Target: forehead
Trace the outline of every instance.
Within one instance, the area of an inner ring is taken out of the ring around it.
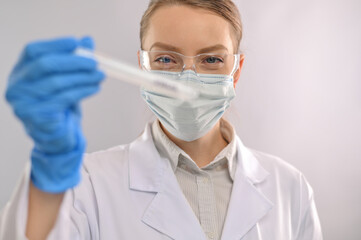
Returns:
[[[143,45],[145,50],[149,50],[153,43],[160,42],[173,46],[181,50],[183,54],[189,55],[193,55],[196,50],[215,45],[223,45],[227,48],[229,53],[233,52],[233,45],[231,33],[231,27],[228,21],[212,12],[197,8],[185,6],[166,6],[158,9],[153,15],[150,20],[148,29],[144,36]]]

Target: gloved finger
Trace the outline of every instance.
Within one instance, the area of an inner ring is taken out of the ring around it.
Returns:
[[[18,74],[15,78],[21,81],[33,81],[43,77],[47,75],[59,73],[73,72],[82,71],[92,71],[96,70],[97,65],[97,61],[93,59],[71,54],[63,55],[56,54],[58,55],[50,55],[44,56],[32,62],[24,67]]]
[[[83,99],[92,95],[99,92],[100,88],[99,84],[95,84],[91,85],[85,85],[73,88],[66,91],[60,92],[52,96],[47,99],[38,100],[22,98],[16,99],[11,103],[15,114],[23,121],[29,119],[30,122],[40,114],[49,114],[49,115],[64,111],[71,106],[79,103]]]
[[[64,106],[68,107],[72,105],[77,104],[82,100],[95,94],[99,92],[101,88],[99,84],[93,84],[91,85],[84,85],[70,89],[69,90],[60,92],[50,99],[49,102],[55,106],[59,106],[60,107]]]
[[[6,96],[7,100],[11,102],[14,99],[28,97],[38,99],[49,98],[53,95],[61,91],[65,91],[69,89],[74,87],[78,87],[82,85],[96,84],[100,84],[105,77],[104,72],[96,70],[98,71],[86,72],[78,72],[74,73],[60,74],[50,75],[38,81],[30,82],[18,82],[14,83],[12,87],[8,90]]]
[[[61,75],[54,75],[44,79],[36,83],[32,92],[37,96],[42,96],[49,97],[62,91],[66,91],[75,87],[79,87],[85,85],[93,85],[100,84],[105,77],[105,74],[101,71],[97,70],[92,72],[79,72],[71,74]]]
[[[68,134],[73,131],[66,125],[69,123],[64,120],[63,122],[58,122],[60,121],[55,122],[58,124],[52,123],[54,124],[37,125],[31,124],[33,125],[25,125],[27,126],[26,130],[29,136],[36,142],[41,145],[49,145],[50,142],[54,142],[58,140],[63,139],[65,143],[66,142],[71,143],[72,138]],[[49,127],[52,126],[52,128]]]
[[[80,126],[81,114],[79,110],[80,109],[79,104],[75,104],[67,108],[61,109],[61,111],[48,111],[48,109],[42,108],[37,108],[32,110],[32,115],[24,118],[22,120],[27,129],[35,129],[36,131],[40,131],[48,133],[52,133],[54,135],[61,134],[62,130],[58,130],[65,124],[65,122],[71,121],[74,125]],[[55,110],[60,110],[59,108]]]
[[[79,46],[85,47],[90,49],[94,49],[94,42],[90,35],[79,40],[74,37],[66,37],[58,38],[47,40],[34,41],[27,44],[24,48],[17,63],[14,68],[12,72],[18,71],[24,64],[24,63],[35,59],[47,54],[66,53],[71,53]]]
[[[76,139],[72,138],[72,132],[68,131],[70,132],[66,132],[66,136],[58,138],[53,138],[50,134],[46,134],[44,135],[44,139],[42,140],[37,139],[39,136],[36,137],[28,135],[33,139],[35,143],[35,147],[41,151],[45,152],[49,154],[55,154],[63,152],[68,152],[72,150],[76,144]],[[48,140],[47,137],[51,137]],[[37,135],[40,133],[36,133]]]
[[[70,53],[74,51],[79,45],[79,40],[78,40],[74,37],[66,37],[62,38],[58,38],[50,40],[46,40],[36,41],[30,43],[26,45],[23,51],[23,55],[24,59],[28,60],[32,60],[47,54],[66,53]]]
[[[66,109],[63,111],[56,111],[52,112],[44,111],[34,111],[32,116],[33,117],[24,119],[24,124],[26,127],[27,131],[31,132],[35,130],[37,131],[35,132],[40,132],[43,134],[50,134],[55,137],[57,137],[63,135],[64,125],[66,125],[67,117],[68,114]]]
[[[34,88],[35,79],[41,79],[37,81],[41,81],[42,79],[41,75],[52,74],[63,72],[89,71],[91,72],[95,70],[97,64],[95,60],[93,59],[83,57],[74,55],[57,55],[53,56],[45,56],[29,64],[23,69],[15,74],[17,75],[12,75],[7,87],[6,96],[7,101],[11,103],[15,97],[24,94],[25,99],[28,96],[27,91],[22,91],[26,89]]]

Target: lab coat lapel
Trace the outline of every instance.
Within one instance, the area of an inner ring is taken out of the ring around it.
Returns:
[[[175,239],[206,239],[202,229],[197,219],[187,201],[182,193],[175,176],[170,166],[169,167],[165,174],[163,189],[159,192],[157,194],[143,216],[143,221],[150,226],[167,235]]]
[[[273,205],[256,187],[255,184],[259,183],[265,180],[265,179],[269,173],[261,166],[256,158],[248,149],[244,147],[240,139],[237,136],[237,164],[232,193],[224,226],[222,235],[222,239],[227,240],[240,239],[262,219],[269,211]]]
[[[140,138],[130,145],[129,154],[129,165],[130,189],[139,191],[154,192],[155,196],[145,211],[143,215],[142,221],[146,224],[160,232],[174,239],[206,239],[202,229],[197,219],[182,192],[170,164],[168,159],[161,158],[154,145],[149,123],[145,131]]]

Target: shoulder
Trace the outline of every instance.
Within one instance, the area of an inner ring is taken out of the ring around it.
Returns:
[[[299,180],[302,174],[301,171],[283,159],[277,156],[257,150],[249,148],[248,149],[255,157],[259,162],[262,167],[266,170],[272,175],[278,176],[281,177],[288,178],[291,180]]]
[[[95,204],[99,204],[101,200],[112,196],[116,190],[126,191],[128,188],[128,154],[129,144],[125,145],[120,145],[108,149],[84,154],[82,169],[81,171],[82,177],[81,183],[74,189],[74,198],[83,205],[90,206],[89,209]],[[100,198],[95,196],[102,196]]]
[[[312,188],[303,173],[298,169],[283,159],[277,156],[270,154],[257,150],[248,148],[255,157],[259,162],[262,167],[269,173],[268,180],[268,185],[284,194],[290,194],[289,197],[296,197],[302,201],[306,202],[312,198],[313,192]]]
[[[260,163],[260,164],[269,174],[266,180],[258,186],[259,190],[272,202],[274,206],[269,215],[276,218],[283,215],[283,219],[289,218],[289,222],[293,231],[295,236],[305,236],[301,239],[321,239],[321,231],[314,199],[314,193],[311,186],[302,172],[281,158],[276,156],[252,149],[249,149]],[[304,224],[307,224],[307,229],[303,229]]]
[[[83,161],[83,169],[87,174],[92,175],[100,175],[98,174],[106,175],[110,175],[113,173],[118,173],[126,167],[127,162],[127,158],[129,150],[129,143],[124,145],[120,145],[112,147],[108,149],[85,154]]]
[[[103,160],[108,161],[112,161],[115,156],[122,156],[128,151],[129,147],[130,144],[123,144],[125,145],[120,145],[116,146],[103,150],[97,151],[90,153],[85,153],[84,158],[84,162],[86,163],[90,163],[96,162],[100,160],[103,161]]]

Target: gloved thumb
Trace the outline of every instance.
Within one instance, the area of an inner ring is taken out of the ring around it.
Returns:
[[[84,36],[86,37],[81,38],[79,42],[79,46],[82,47],[87,48],[93,50],[94,50],[95,46],[95,44],[93,38],[89,36]]]

